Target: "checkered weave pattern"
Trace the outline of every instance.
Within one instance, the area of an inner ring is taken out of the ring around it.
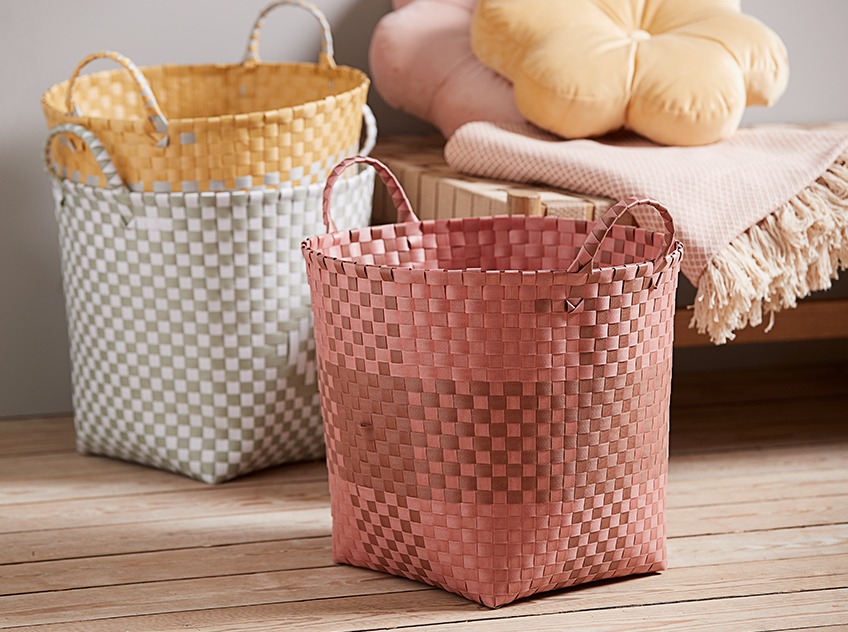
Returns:
[[[662,147],[633,134],[618,134],[598,139],[564,140],[528,124],[509,124],[474,122],[461,127],[445,146],[445,158],[452,167],[465,174],[519,182],[542,182],[563,189],[618,199],[633,195],[645,195],[662,199],[675,209],[676,224],[687,253],[682,270],[696,287],[705,268],[732,240],[779,208],[822,175],[840,157],[848,152],[848,134],[844,131],[767,128],[739,130],[730,140],[698,147]],[[651,230],[658,229],[655,214],[637,211],[635,217],[639,225]],[[766,251],[760,256],[768,261],[770,256]]]
[[[298,186],[323,182],[336,162],[358,152],[369,79],[361,70],[336,65],[332,55],[332,39],[326,19],[312,4],[298,0],[284,0],[267,6],[254,25],[246,58],[242,64],[136,67],[127,57],[114,52],[100,52],[83,59],[68,81],[53,85],[41,98],[48,127],[69,123],[79,124],[94,132],[108,150],[122,179],[132,190],[152,192],[194,192]],[[324,49],[318,64],[261,63],[257,52],[262,21],[270,10],[283,5],[303,6],[318,17],[324,34]],[[66,138],[52,149],[63,177],[85,184],[106,186],[96,160],[80,142]],[[83,66],[100,57],[118,62],[123,69],[79,75]],[[366,123],[373,121],[367,112]]]
[[[332,502],[334,560],[421,580],[495,608],[527,595],[590,581],[660,570],[666,566],[664,515],[674,299],[682,249],[671,233],[611,225],[629,207],[648,203],[660,212],[670,230],[673,225],[665,207],[648,200],[632,199],[613,207],[598,226],[573,219],[515,216],[419,221],[403,207],[405,197],[391,174],[374,160],[361,158],[378,168],[408,222],[326,234],[303,242],[312,299]]]
[[[309,290],[299,250],[303,236],[322,231],[321,185],[259,191],[177,194],[132,193],[120,184],[102,146],[84,129],[69,124],[52,130],[47,141],[59,134],[78,134],[102,164],[113,188],[105,189],[52,178],[60,240],[71,349],[73,392],[78,449],[82,452],[112,456],[177,472],[214,484],[254,470],[285,462],[318,458],[324,454]],[[370,218],[374,172],[368,168],[342,182],[333,201],[345,226],[366,226]]]

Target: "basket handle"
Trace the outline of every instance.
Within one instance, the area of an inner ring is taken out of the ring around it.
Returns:
[[[97,137],[85,127],[77,124],[61,124],[49,130],[45,139],[43,158],[46,171],[53,178],[59,179],[60,177],[53,168],[52,153],[52,141],[57,135],[70,134],[77,136],[87,145],[97,162],[107,182],[107,189],[127,189],[117,171],[107,151]]]
[[[596,222],[592,231],[586,238],[573,262],[568,268],[568,272],[595,271],[595,259],[602,243],[609,233],[613,225],[629,210],[639,206],[649,206],[654,208],[662,218],[665,230],[665,247],[659,256],[654,260],[653,275],[659,274],[668,264],[668,257],[675,243],[675,228],[672,216],[667,207],[655,200],[649,198],[629,197],[617,203],[606,212],[601,219]]]
[[[77,124],[61,124],[49,130],[45,139],[43,157],[45,168],[49,176],[55,180],[59,180],[60,176],[54,171],[52,159],[52,142],[55,137],[65,134],[75,135],[85,143],[95,158],[107,182],[107,188],[116,192],[129,195],[129,191],[119,175],[108,153],[99,140],[89,129]],[[118,205],[122,220],[125,226],[129,226],[133,219],[132,213],[124,209],[123,205]]]
[[[336,226],[331,216],[331,197],[333,187],[345,169],[354,164],[362,163],[373,167],[382,180],[398,213],[398,222],[403,223],[420,221],[412,209],[409,201],[402,187],[395,176],[387,166],[375,158],[360,155],[347,158],[338,164],[329,175],[323,193],[323,217],[328,233],[337,232]]]
[[[377,137],[378,133],[376,117],[371,109],[367,104],[363,104],[362,109],[365,128],[365,138],[358,155],[363,156],[368,156],[376,145]]]
[[[66,97],[66,110],[67,116],[80,116],[79,110],[73,100],[73,88],[83,68],[94,60],[101,59],[109,59],[116,62],[129,72],[140,92],[148,118],[155,132],[163,137],[156,142],[158,146],[167,146],[168,138],[168,122],[158,103],[144,74],[129,58],[115,51],[102,51],[89,55],[79,63],[73,72],[69,80]]]
[[[322,49],[319,59],[319,65],[328,68],[336,68],[334,57],[334,47],[331,29],[326,17],[316,6],[305,0],[276,0],[264,8],[256,19],[252,29],[243,65],[250,66],[260,63],[259,49],[261,30],[264,20],[270,12],[278,7],[286,5],[298,6],[308,11],[318,20],[323,34]]]

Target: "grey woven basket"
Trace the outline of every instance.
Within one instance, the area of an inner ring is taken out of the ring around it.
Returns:
[[[87,129],[74,125],[61,125],[49,131],[44,154],[55,198],[71,349],[73,394],[78,451],[125,459],[183,474],[211,484],[271,465],[321,457],[324,451],[309,292],[300,246],[305,236],[322,232],[321,184],[272,190],[196,193],[145,193],[128,191],[100,143]],[[59,134],[75,134],[89,146],[103,170],[109,188],[94,187],[58,178],[50,166],[49,142]],[[346,226],[366,226],[370,219],[375,174],[367,168],[337,186],[334,204]]]

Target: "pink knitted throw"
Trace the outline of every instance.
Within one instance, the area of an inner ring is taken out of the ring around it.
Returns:
[[[791,306],[812,291],[826,288],[848,262],[848,131],[833,129],[758,128],[740,130],[731,140],[699,147],[662,147],[632,134],[618,134],[598,140],[563,140],[529,125],[476,122],[461,127],[448,142],[444,153],[449,164],[460,171],[479,176],[523,182],[539,182],[565,189],[618,199],[636,195],[657,198],[671,209],[687,254],[681,269],[699,289],[692,324],[719,344],[733,338],[733,329],[760,324],[764,317]],[[638,224],[656,230],[654,215],[636,214]]]

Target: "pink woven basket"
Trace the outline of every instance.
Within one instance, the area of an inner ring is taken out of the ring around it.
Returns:
[[[394,176],[376,159],[357,157],[346,160],[332,171],[324,192],[324,218],[330,234],[307,239],[303,245],[312,297],[333,517],[333,560],[424,581],[494,608],[535,593],[602,579],[663,570],[666,566],[664,510],[675,288],[682,253],[668,210],[655,201],[635,198],[617,204],[596,224],[561,218],[514,216],[418,221]],[[373,165],[389,189],[402,223],[337,232],[330,216],[330,193],[341,171],[357,161]],[[613,225],[625,210],[641,204],[653,206],[664,220],[665,233]]]

